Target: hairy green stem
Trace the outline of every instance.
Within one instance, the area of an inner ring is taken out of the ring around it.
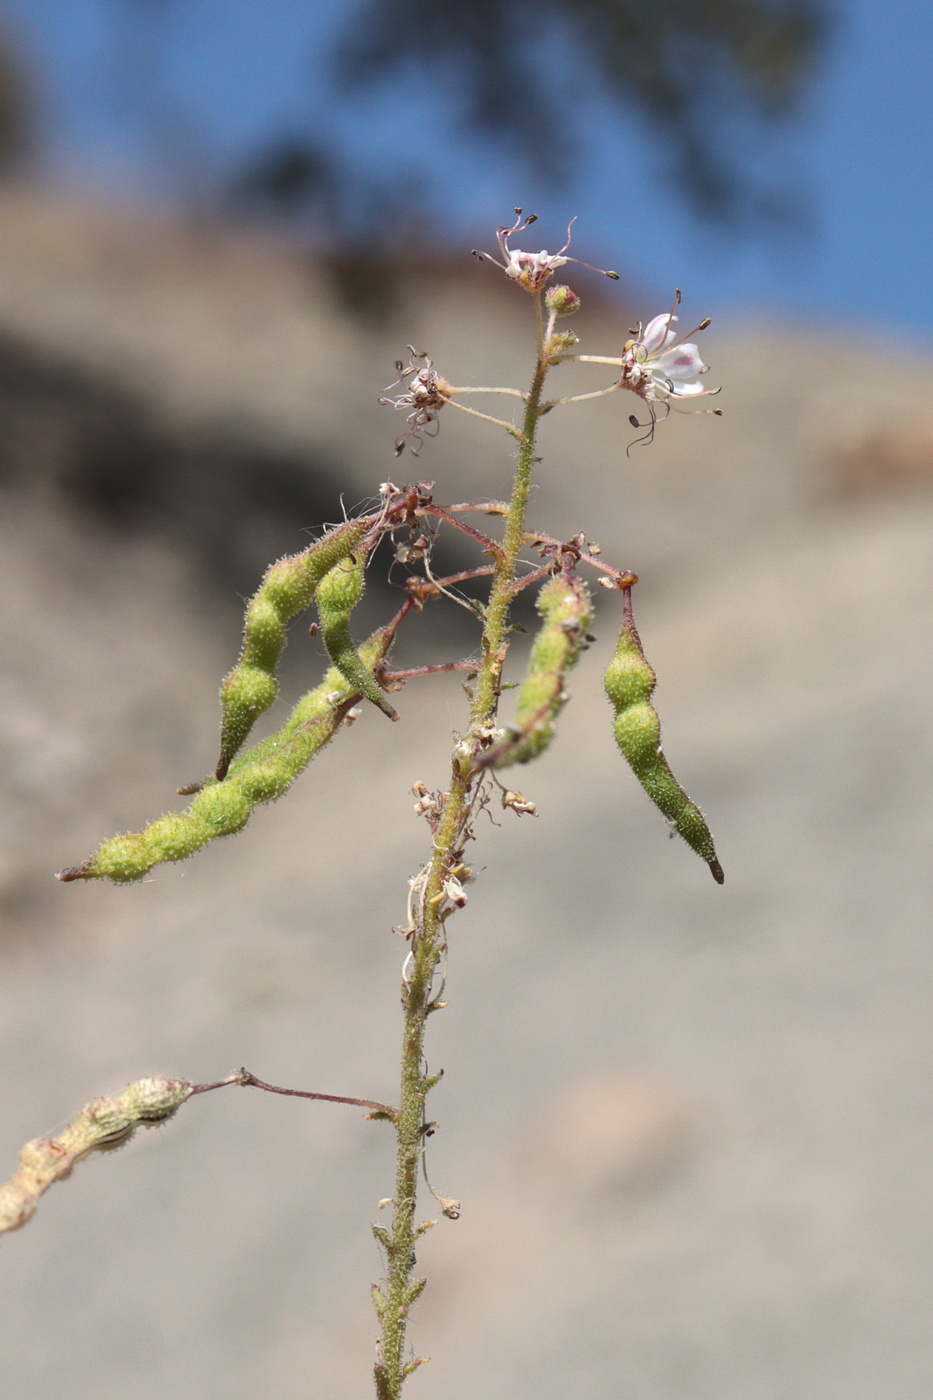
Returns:
[[[404,1360],[407,1315],[424,1282],[414,1278],[416,1241],[429,1225],[416,1225],[417,1178],[423,1151],[426,1096],[435,1081],[427,1076],[424,1054],[425,1027],[432,1005],[434,978],[445,947],[444,921],[451,910],[444,907],[443,884],[460,860],[472,810],[477,779],[476,758],[482,745],[482,731],[495,721],[508,642],[509,616],[519,554],[525,539],[525,515],[533,468],[536,429],[541,410],[541,394],[548,366],[541,330],[540,294],[536,295],[538,346],[536,369],[527,400],[501,553],[497,558],[484,619],[482,650],[471,706],[471,731],[454,749],[450,787],[441,808],[412,939],[412,957],[402,988],[404,1022],[399,1109],[396,1120],[397,1164],[391,1231],[376,1230],[387,1256],[386,1290],[373,1290],[382,1328],[381,1346],[374,1373],[378,1400],[399,1400],[405,1380],[420,1362]]]

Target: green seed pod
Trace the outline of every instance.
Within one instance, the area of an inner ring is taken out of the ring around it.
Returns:
[[[316,598],[321,625],[322,640],[333,663],[348,682],[392,720],[399,718],[372,673],[360,660],[353,643],[349,624],[350,614],[363,596],[365,559],[362,553],[349,555],[331,569],[318,586]]]
[[[321,684],[299,700],[282,729],[235,758],[224,780],[209,779],[184,812],[163,816],[141,832],[114,836],[82,865],[61,871],[59,880],[106,878],[120,884],[142,879],[155,864],[186,859],[213,839],[239,831],[247,822],[254,808],[281,797],[313,758],[331,740],[362,690],[335,668],[330,669]],[[385,627],[372,635],[357,651],[358,663],[372,681],[372,671],[387,654],[394,635]]]
[[[554,734],[556,720],[568,697],[565,688],[566,674],[578,660],[583,640],[592,620],[591,598],[585,583],[577,577],[560,574],[549,579],[540,591],[535,608],[544,621],[533,643],[526,678],[519,693],[514,724],[518,736],[490,751],[488,766],[505,767],[515,763],[526,763],[537,757],[550,743]]]
[[[259,588],[247,607],[240,659],[221,685],[222,722],[221,753],[217,768],[218,780],[225,776],[231,760],[245,741],[256,719],[270,707],[276,698],[278,687],[274,672],[286,640],[286,622],[310,605],[321,580],[336,563],[352,551],[372,525],[372,518],[364,517],[346,522],[330,531],[304,551],[281,559],[268,568]]]
[[[716,856],[712,837],[702,813],[675,779],[660,746],[661,735],[660,720],[650,701],[656,685],[655,673],[645,658],[632,615],[630,590],[626,590],[624,622],[615,655],[605,674],[604,682],[607,695],[615,711],[614,734],[619,748],[650,798],[692,849],[707,863],[716,882],[723,883],[724,874]]]

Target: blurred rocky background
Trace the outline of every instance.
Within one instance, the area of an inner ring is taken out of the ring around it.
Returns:
[[[438,1224],[420,1251],[429,1286],[413,1317],[411,1342],[433,1362],[411,1381],[412,1395],[661,1400],[927,1399],[933,1358],[931,815],[933,534],[933,366],[918,325],[858,326],[855,301],[845,328],[772,310],[717,318],[702,343],[726,416],[667,421],[650,448],[634,448],[620,395],[549,417],[532,522],[566,536],[581,528],[641,578],[635,598],[673,767],[710,816],[727,877],[723,889],[667,830],[615,753],[599,677],[619,622],[618,600],[599,594],[598,642],[582,659],[557,745],[521,779],[540,814],[482,832],[469,906],[451,924],[450,1007],[432,1024],[431,1065],[448,1071],[433,1098],[428,1170],[439,1192],[462,1199],[462,1219]],[[266,563],[404,474],[434,479],[439,500],[503,495],[509,483],[509,443],[449,409],[419,460],[393,458],[398,419],[376,403],[406,342],[425,348],[454,382],[525,383],[532,335],[526,298],[462,248],[388,215],[378,190],[316,181],[311,136],[287,163],[246,150],[202,208],[182,199],[136,203],[52,177],[41,161],[41,78],[11,59],[0,108],[9,175],[0,195],[0,544],[3,586],[0,733],[0,1155],[11,1172],[21,1143],[64,1123],[85,1100],[155,1071],[207,1080],[243,1064],[277,1084],[388,1099],[394,1095],[404,896],[426,845],[408,785],[441,783],[463,699],[455,676],[410,684],[397,727],[368,712],[315,763],[286,801],[257,813],[244,833],[130,889],[55,884],[52,872],[180,802],[174,792],[216,759],[218,681],[237,653],[242,607]],[[0,1249],[5,1325],[0,1374],[15,1400],[350,1396],[368,1387],[376,1325],[366,1291],[381,1269],[369,1226],[393,1182],[390,1135],[352,1109],[229,1090],[198,1100],[118,1154],[85,1162]],[[584,349],[614,354],[630,320],[663,309],[631,255],[618,288],[580,271]],[[403,655],[434,659],[470,650],[468,615],[436,608],[403,638]],[[463,2],[454,8],[475,70],[489,82],[516,65],[495,50],[497,13]],[[297,621],[286,656],[284,704],[321,673],[321,650]],[[740,170],[690,197],[730,221],[748,185]],[[288,187],[311,203],[244,216],[243,193]],[[365,33],[406,35],[407,6],[372,6]],[[552,195],[536,246],[559,247],[565,196]],[[646,30],[632,72],[661,83]],[[396,598],[389,581],[366,601],[382,617]],[[792,8],[803,57],[816,39]],[[687,317],[717,311],[687,290]],[[754,5],[717,8],[754,19]]]

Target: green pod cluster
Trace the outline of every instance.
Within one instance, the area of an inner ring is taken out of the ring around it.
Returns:
[[[247,822],[254,808],[281,797],[314,757],[332,739],[360,690],[335,668],[328,671],[322,683],[299,700],[281,729],[240,755],[231,764],[226,778],[210,778],[184,811],[163,816],[139,832],[118,835],[105,842],[83,865],[62,871],[59,880],[106,878],[118,883],[129,883],[141,879],[158,863],[185,859],[215,838],[239,831]],[[393,639],[390,629],[379,629],[358,651],[359,664],[368,674],[386,655]]]
[[[616,651],[603,678],[606,692],[615,713],[614,734],[619,748],[650,798],[692,849],[707,863],[716,882],[722,884],[725,876],[716,855],[712,836],[703,814],[676,780],[661,749],[661,732],[659,716],[650,702],[656,683],[655,673],[647,661],[632,617],[630,597],[627,593],[624,622]]]
[[[592,621],[592,605],[589,591],[583,580],[573,576],[558,574],[547,581],[539,592],[535,607],[544,622],[533,642],[527,674],[519,692],[514,724],[518,739],[503,745],[494,766],[502,767],[531,761],[547,748],[553,738],[556,720],[566,701],[565,677],[578,659],[586,633]]]
[[[400,717],[389,702],[370,669],[363,664],[354,645],[350,630],[350,615],[363,596],[365,584],[365,558],[362,552],[349,554],[333,567],[319,583],[316,594],[322,637],[326,650],[338,671],[359,693],[375,705],[393,721]]]
[[[222,725],[220,758],[215,772],[218,780],[225,777],[231,761],[247,738],[255,720],[273,704],[278,691],[275,669],[286,641],[286,623],[311,605],[321,580],[342,559],[352,552],[372,525],[372,519],[364,517],[346,522],[330,531],[302,552],[281,559],[269,566],[257,591],[247,606],[242,647],[238,662],[221,684]]]

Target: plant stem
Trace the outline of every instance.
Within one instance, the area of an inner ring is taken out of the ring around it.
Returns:
[[[483,730],[496,719],[519,553],[525,540],[525,515],[534,462],[535,435],[548,363],[542,338],[540,294],[536,295],[538,350],[534,378],[527,398],[512,492],[501,549],[498,553],[484,622],[482,650],[472,701],[470,733],[454,748],[450,789],[443,800],[435,833],[431,860],[425,871],[419,916],[413,922],[411,967],[401,988],[404,1020],[399,1108],[396,1120],[397,1164],[391,1231],[376,1231],[387,1255],[387,1288],[373,1292],[382,1327],[381,1348],[374,1371],[378,1400],[399,1400],[405,1380],[420,1361],[406,1363],[404,1355],[407,1315],[424,1282],[413,1278],[416,1240],[431,1225],[415,1226],[415,1214],[418,1171],[423,1152],[425,1098],[436,1081],[426,1075],[424,1040],[427,1017],[433,1009],[432,988],[437,967],[446,945],[444,923],[452,908],[444,904],[443,884],[462,857],[476,794],[477,776],[476,758],[482,746]]]

